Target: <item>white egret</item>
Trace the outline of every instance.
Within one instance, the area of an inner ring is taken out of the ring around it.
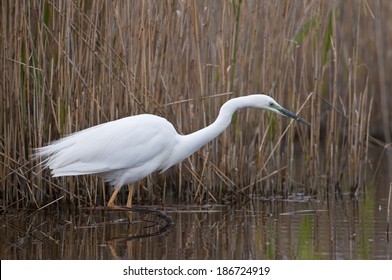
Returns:
[[[230,123],[234,112],[239,109],[247,107],[266,109],[292,118],[309,125],[310,123],[279,105],[273,98],[262,94],[254,94],[231,99],[223,104],[215,121],[207,127],[187,135],[178,134],[173,125],[164,118],[148,114],[144,114],[127,117],[88,128],[65,137],[47,146],[36,149],[36,156],[42,157],[41,166],[50,168],[54,177],[94,174],[104,179],[114,187],[114,191],[107,205],[111,208],[116,208],[115,201],[119,191],[123,185],[129,184],[127,207],[131,207],[132,200],[133,184],[155,171],[162,172],[186,158],[204,145],[218,136]]]

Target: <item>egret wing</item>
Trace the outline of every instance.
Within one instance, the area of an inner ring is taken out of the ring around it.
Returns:
[[[48,146],[41,148],[37,153],[44,157],[47,157],[45,164],[51,168],[54,176],[60,176],[90,174],[108,172],[121,169],[135,168],[149,162],[159,167],[164,159],[163,155],[170,152],[174,143],[177,134],[173,126],[168,122],[165,119],[151,115],[138,115],[103,124],[75,133]]]

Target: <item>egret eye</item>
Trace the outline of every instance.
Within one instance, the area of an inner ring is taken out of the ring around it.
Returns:
[[[272,107],[274,106],[274,103],[273,102],[269,102],[269,106]]]

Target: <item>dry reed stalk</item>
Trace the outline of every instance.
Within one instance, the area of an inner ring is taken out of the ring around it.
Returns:
[[[230,96],[220,93],[231,92],[235,96],[263,91],[269,93],[284,106],[295,112],[305,103],[301,114],[313,122],[310,130],[297,124],[289,126],[287,119],[253,110],[242,110],[235,115],[232,125],[218,138],[164,175],[153,175],[141,181],[136,195],[142,201],[156,202],[171,189],[177,203],[213,203],[257,196],[289,195],[298,192],[316,194],[321,186],[327,187],[337,182],[349,184],[355,193],[364,184],[369,134],[372,122],[381,116],[381,112],[374,112],[374,117],[370,116],[372,101],[377,107],[381,100],[370,92],[373,79],[361,66],[372,67],[372,61],[364,53],[376,56],[385,44],[380,40],[378,49],[366,46],[361,42],[372,40],[368,12],[374,10],[373,6],[350,8],[350,1],[341,2],[315,1],[304,2],[288,1],[221,1],[135,1],[105,2],[67,1],[61,2],[41,0],[32,2],[6,1],[0,8],[1,17],[0,72],[1,77],[0,128],[0,174],[2,207],[39,207],[59,198],[78,206],[104,205],[110,189],[94,176],[58,179],[51,178],[48,171],[38,169],[35,162],[30,161],[30,151],[60,137],[93,125],[131,115],[148,112],[168,118],[180,133],[190,133],[207,125],[215,119],[221,106]],[[391,9],[391,4],[382,2],[379,11]],[[353,27],[356,31],[353,41],[350,36]],[[347,68],[347,55],[352,61]],[[383,16],[384,22],[392,20]],[[382,83],[390,83],[381,77]]]
[[[392,183],[390,183],[389,190],[388,200],[387,213],[387,223],[386,221],[387,227],[386,226],[387,239],[389,243],[389,239],[390,231],[389,232],[390,225],[390,211],[392,203]]]

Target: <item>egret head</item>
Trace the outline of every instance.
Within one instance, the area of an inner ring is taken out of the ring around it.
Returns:
[[[297,115],[287,110],[277,103],[272,97],[265,95],[264,94],[262,101],[261,107],[268,110],[272,111],[281,115],[283,115],[289,117],[306,124],[308,125],[312,125],[310,123]]]

